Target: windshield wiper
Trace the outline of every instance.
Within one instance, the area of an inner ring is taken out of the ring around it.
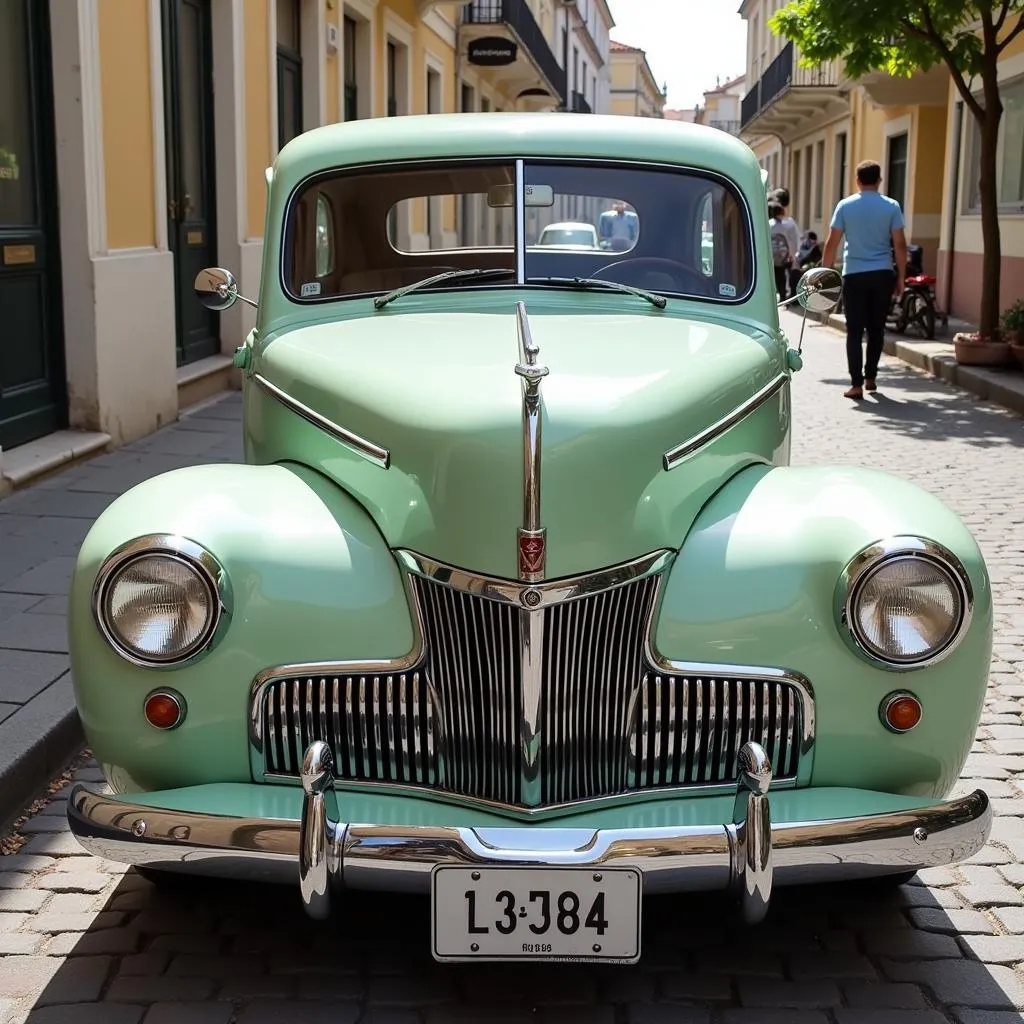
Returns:
[[[529,278],[526,284],[541,283],[548,283],[564,285],[585,290],[600,288],[607,288],[634,295],[645,300],[660,309],[664,309],[668,303],[665,296],[642,289],[617,282],[593,278],[571,277],[544,277],[542,278]]]
[[[484,276],[512,275],[516,272],[511,268],[468,268],[449,271],[431,276],[374,298],[373,302],[376,309],[381,309],[391,302],[413,291],[446,281]]]

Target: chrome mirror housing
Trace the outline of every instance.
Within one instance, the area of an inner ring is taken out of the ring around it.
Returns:
[[[807,311],[818,314],[831,312],[839,304],[842,293],[842,277],[835,269],[824,267],[817,267],[809,270],[799,279],[796,292],[797,301]]]
[[[230,271],[219,267],[212,267],[201,270],[194,280],[194,295],[206,308],[216,311],[222,311],[228,309],[239,299],[255,308],[257,303],[239,294],[235,277]]]

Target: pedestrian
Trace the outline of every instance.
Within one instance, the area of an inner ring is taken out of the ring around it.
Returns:
[[[633,248],[636,242],[639,230],[638,216],[633,210],[626,211],[626,204],[616,199],[611,210],[603,212],[600,216],[598,225],[599,241],[605,243],[603,247],[616,251],[628,251]]]
[[[801,231],[797,223],[789,213],[790,195],[788,188],[780,187],[773,192],[774,201],[782,208],[781,222],[789,233],[789,238],[796,241],[791,250],[795,256],[788,269],[789,297],[796,294],[798,282],[802,274],[796,258],[796,254],[799,248]]]
[[[865,160],[856,167],[857,191],[839,202],[834,211],[823,255],[823,266],[833,267],[840,242],[845,237],[842,268],[844,308],[846,323],[848,368],[852,385],[843,395],[848,398],[861,399],[864,389],[875,392],[877,368],[883,349],[886,320],[894,297],[902,293],[906,267],[907,251],[903,215],[898,202],[880,193],[881,167],[876,161]],[[862,337],[867,331],[866,358],[862,348]]]
[[[822,253],[817,234],[812,231],[808,231],[800,245],[796,259],[796,263],[801,272],[808,268],[819,265],[822,259]]]
[[[779,301],[784,301],[788,296],[789,273],[799,245],[799,237],[783,221],[783,208],[774,202],[768,206],[769,221],[776,289]]]

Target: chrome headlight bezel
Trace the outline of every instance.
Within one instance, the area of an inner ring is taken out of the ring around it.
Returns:
[[[94,622],[104,639],[118,655],[137,667],[163,669],[176,668],[204,657],[223,633],[230,619],[231,595],[228,577],[221,563],[203,546],[187,538],[172,534],[155,534],[139,537],[115,549],[102,564],[93,587],[91,604]],[[171,656],[162,657],[143,654],[126,644],[108,619],[107,600],[111,587],[121,572],[134,563],[153,555],[179,561],[195,572],[206,591],[210,609],[208,621],[200,634],[186,647]]]
[[[896,536],[877,542],[864,548],[846,564],[837,584],[835,599],[835,616],[839,632],[852,651],[869,663],[893,671],[911,671],[935,665],[951,655],[959,645],[969,627],[973,613],[974,593],[970,577],[962,563],[949,549],[934,541],[914,536]],[[959,612],[955,627],[942,645],[923,655],[907,658],[893,658],[882,655],[862,636],[855,610],[856,602],[866,583],[880,568],[893,562],[919,559],[929,563],[947,577],[959,603]]]

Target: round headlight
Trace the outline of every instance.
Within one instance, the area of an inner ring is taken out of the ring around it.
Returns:
[[[110,560],[98,579],[96,610],[98,624],[111,645],[127,659],[137,663],[158,665],[182,662],[203,648],[216,630],[222,609],[217,580],[204,560],[211,560],[206,552],[196,547],[195,551],[171,550],[136,551]],[[188,548],[192,546],[185,542],[171,547]]]
[[[904,551],[882,556],[867,564],[856,577],[849,592],[845,615],[848,627],[859,646],[872,658],[897,666],[913,666],[932,661],[950,648],[962,633],[969,607],[970,596],[965,576],[949,561],[914,551]]]

